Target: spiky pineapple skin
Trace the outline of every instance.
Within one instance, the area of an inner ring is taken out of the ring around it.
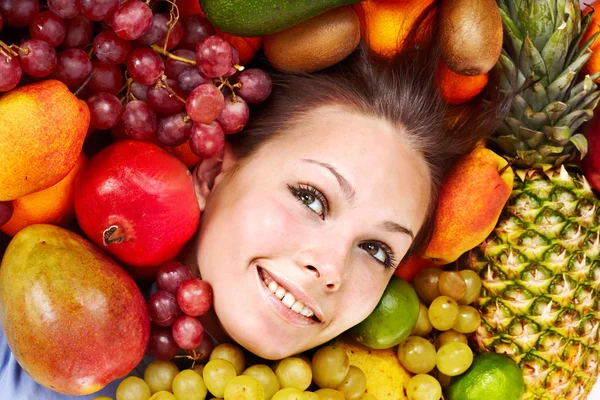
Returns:
[[[478,273],[483,283],[481,295],[475,305],[482,317],[482,324],[471,339],[478,351],[490,351],[509,354],[518,362],[523,372],[526,388],[524,400],[585,399],[597,379],[600,355],[599,336],[600,308],[600,239],[599,235],[600,217],[599,202],[584,177],[567,171],[562,167],[544,174],[530,170],[523,180],[515,179],[513,191],[495,229],[483,243],[463,256],[461,262]]]

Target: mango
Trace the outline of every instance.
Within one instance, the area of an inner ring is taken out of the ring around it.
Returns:
[[[361,369],[365,374],[366,378],[366,393],[374,395],[377,400],[406,400],[405,389],[412,374],[403,367],[400,362],[397,355],[397,346],[392,348],[381,350],[370,349],[358,343],[346,334],[344,334],[335,339],[334,344],[344,350],[349,357],[350,365],[354,365]]]
[[[37,224],[22,229],[10,242],[0,265],[0,322],[10,348],[21,367],[38,383],[56,392],[72,395],[85,395],[99,391],[110,382],[131,372],[142,359],[149,339],[150,322],[144,299],[135,283],[123,269],[91,243],[71,231],[53,225]]]
[[[12,200],[47,188],[59,182],[71,171],[80,155],[89,124],[90,116],[87,104],[71,93],[65,84],[56,80],[45,80],[40,82],[16,88],[0,98],[0,201]]]
[[[478,147],[458,163],[443,184],[440,192],[435,219],[435,226],[430,243],[422,256],[437,264],[448,264],[458,259],[460,255],[478,245],[492,232],[511,193],[514,179],[514,172],[505,159],[485,147]]]

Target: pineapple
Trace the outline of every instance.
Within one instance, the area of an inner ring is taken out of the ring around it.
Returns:
[[[506,36],[503,52],[498,63],[503,89],[509,89],[515,78],[522,89],[513,99],[510,113],[492,140],[517,169],[513,191],[494,231],[483,243],[463,256],[461,262],[478,272],[483,282],[483,289],[477,304],[483,323],[472,339],[479,351],[493,351],[510,354],[521,365],[526,385],[525,399],[584,399],[596,381],[600,358],[600,209],[598,200],[577,168],[577,161],[587,152],[587,141],[577,129],[591,117],[600,97],[594,80],[600,76],[587,76],[577,82],[579,71],[591,55],[589,48],[595,37],[581,44],[581,36],[590,23],[591,14],[582,19],[578,2],[574,0],[500,0],[499,4]]]

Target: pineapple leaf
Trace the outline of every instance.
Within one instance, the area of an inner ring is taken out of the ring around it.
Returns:
[[[507,35],[510,40],[512,45],[512,50],[516,53],[514,54],[519,54],[521,50],[523,39],[522,33],[516,26],[513,20],[503,9],[500,9],[500,12],[504,29]]]
[[[523,42],[519,59],[519,68],[527,78],[528,77],[532,76],[535,81],[541,81],[542,85],[547,86],[549,84],[546,66],[542,57],[529,36],[526,36]]]
[[[534,112],[531,108],[527,108],[525,112],[523,119],[526,125],[530,128],[536,130],[540,129],[545,125],[549,123],[549,118],[548,114],[542,111],[540,112]]]
[[[546,66],[549,81],[553,81],[563,71],[566,57],[573,29],[573,23],[572,19],[568,18],[554,32],[544,47],[541,54]]]
[[[526,109],[530,108],[530,107],[522,96],[517,95],[513,99],[513,101],[511,105],[511,110],[513,114],[513,116],[517,118],[518,119],[523,119],[524,114]]]
[[[570,140],[575,146],[581,155],[580,157],[583,159],[587,153],[588,149],[588,144],[587,140],[583,134],[579,133],[574,135],[570,138]]]
[[[548,104],[544,109],[548,116],[551,125],[555,125],[555,123],[563,114],[567,108],[567,104],[557,101],[555,101]]]
[[[521,128],[520,134],[529,147],[534,149],[539,148],[544,141],[545,137],[544,133],[526,128]]]
[[[576,130],[572,126],[579,118],[584,117],[591,118],[593,115],[593,111],[589,109],[581,109],[583,110],[578,110],[568,114],[563,117],[557,121],[556,126],[569,126],[573,132]]]
[[[556,127],[548,126],[544,126],[543,130],[547,138],[553,143],[562,146],[566,145],[568,143],[571,136],[571,131],[569,127],[563,126],[554,126]]]
[[[530,37],[534,46],[538,51],[542,50],[544,45],[553,33],[556,19],[554,0],[523,0],[517,10],[517,24],[520,30]]]
[[[591,110],[593,111],[596,107],[600,99],[600,91],[595,91],[587,97],[581,105],[580,107],[586,109]]]
[[[535,112],[542,111],[545,106],[549,103],[549,99],[545,87],[541,83],[537,82],[523,91],[522,94],[523,97]]]
[[[497,136],[499,137],[494,137],[490,138],[490,140],[500,146],[505,153],[511,155],[516,155],[516,150],[512,136]]]
[[[571,98],[572,98],[583,92],[583,93],[588,94],[592,89],[593,91],[594,85],[593,78],[588,75],[586,75],[583,80],[576,84],[571,90]]]

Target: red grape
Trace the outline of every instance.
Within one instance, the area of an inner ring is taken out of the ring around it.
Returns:
[[[129,101],[125,106],[122,117],[122,124],[126,134],[133,139],[138,140],[147,140],[154,136],[157,128],[157,119],[156,115],[147,102],[141,100]]]
[[[11,218],[13,214],[14,209],[13,202],[11,201],[0,201],[0,226],[1,226],[7,223]]]
[[[57,56],[54,48],[44,41],[36,39],[32,39],[24,41],[21,45],[18,53],[23,71],[30,76],[40,78],[48,76],[55,68],[57,64]]]
[[[224,110],[225,104],[224,98],[220,90],[214,84],[204,84],[195,88],[188,96],[186,103],[186,110],[191,119],[196,123],[207,124],[215,120],[221,113]]]
[[[179,347],[185,350],[192,350],[198,347],[202,342],[204,335],[204,328],[198,319],[187,315],[183,315],[174,322],[172,329],[174,341]]]
[[[98,34],[94,39],[93,44],[94,52],[98,59],[107,64],[118,64],[124,61],[129,53],[131,47],[130,42],[121,38],[112,30],[107,30]]]
[[[272,82],[270,76],[263,70],[252,68],[254,69],[248,69],[243,71],[238,75],[237,82],[242,84],[242,88],[236,88],[236,93],[244,99],[248,103],[254,104],[262,102],[270,95],[272,88]]]
[[[0,49],[0,92],[5,92],[10,90],[14,88],[19,82],[21,78],[22,74],[22,68],[18,58],[10,55],[6,56]]]
[[[196,361],[201,362],[208,361],[211,353],[214,349],[214,343],[212,338],[207,334],[205,334],[201,344],[194,350],[196,357],[198,357]]]
[[[37,39],[45,41],[53,47],[59,46],[63,41],[66,35],[67,27],[65,21],[61,18],[49,11],[43,11],[34,17],[30,24],[29,29],[30,37],[33,39]]]
[[[176,344],[170,327],[163,327],[152,325],[151,328],[148,346],[146,351],[148,355],[164,361],[168,361],[172,359],[179,349],[179,346]]]
[[[189,138],[191,131],[192,123],[184,112],[173,114],[161,118],[158,122],[156,137],[161,144],[172,147],[178,146],[186,142]]]
[[[120,5],[115,12],[112,19],[112,27],[118,36],[126,40],[135,40],[142,36],[151,26],[153,18],[152,10],[141,0],[130,0]]]
[[[119,2],[119,0],[80,0],[81,12],[86,18],[92,21],[100,21],[117,10]]]
[[[52,77],[63,82],[70,88],[74,88],[82,83],[92,71],[92,64],[86,53],[82,50],[77,48],[71,48],[62,51],[58,55],[58,60],[57,65],[52,75]]]
[[[136,99],[146,101],[147,99],[147,92],[149,87],[136,82],[132,82],[130,88],[130,92],[134,95]]]
[[[164,63],[161,57],[151,49],[147,48],[139,48],[132,51],[126,59],[126,63],[127,71],[133,80],[144,85],[150,86],[154,84],[164,72]]]
[[[147,101],[153,110],[160,113],[171,114],[176,113],[182,110],[185,104],[177,96],[181,97],[185,96],[179,88],[177,81],[171,79],[167,79],[167,83],[169,86],[177,95],[172,94],[166,87],[162,87],[152,86],[148,88],[147,95]]]
[[[169,292],[159,290],[151,295],[147,303],[148,313],[153,323],[157,325],[167,327],[173,325],[176,319],[181,315],[181,311],[177,303],[177,300],[175,295]]]
[[[112,128],[118,123],[121,118],[122,110],[122,105],[119,99],[113,94],[101,92],[93,95],[86,101],[90,110],[90,124],[94,129],[104,130]]]
[[[165,75],[170,78],[177,79],[180,73],[187,68],[191,66],[190,64],[176,60],[171,58],[167,58],[165,62]],[[191,61],[195,61],[195,54],[193,51],[184,49],[178,49],[173,52],[174,55],[183,58],[187,59]]]
[[[211,36],[200,42],[199,42],[195,50],[197,66],[202,74],[208,77],[215,78],[225,75],[231,69],[233,58],[233,54],[231,46],[227,41],[217,36]]]
[[[184,31],[182,40],[179,47],[184,49],[195,50],[198,43],[202,40],[210,36],[215,34],[215,29],[209,21],[198,14],[194,14],[185,17],[180,21],[182,22]]]
[[[123,73],[119,67],[119,66],[111,64],[107,64],[100,61],[93,61],[92,77],[88,84],[88,86],[92,92],[105,92],[117,95],[124,82]]]
[[[82,15],[80,14],[75,17],[67,21],[67,31],[62,46],[66,48],[70,48],[74,47],[83,48],[92,41],[93,33],[93,23]]]
[[[184,31],[182,23],[178,20],[173,27],[169,35],[168,39],[167,50],[170,50],[178,46],[181,41],[183,37]],[[164,47],[166,36],[157,43],[161,48]]]
[[[61,18],[66,19],[74,18],[80,11],[80,4],[79,0],[47,0],[48,7],[53,13]]]
[[[243,129],[249,118],[249,109],[247,104],[242,97],[237,97],[235,102],[231,95],[225,96],[225,107],[217,119],[226,135],[227,134],[231,134],[239,132]]]
[[[177,293],[177,303],[181,309],[182,312],[190,316],[198,317],[206,313],[211,308],[213,300],[213,296],[212,289],[209,283],[200,279],[193,279],[183,283]]]
[[[240,63],[240,59],[239,52],[233,46],[231,47],[232,51],[232,65],[239,65]],[[238,73],[238,69],[232,66],[229,70],[224,76],[229,77],[230,77]]]
[[[193,279],[192,273],[190,271],[186,266],[176,261],[169,261],[161,265],[156,275],[156,284],[159,290],[165,290],[170,292],[176,294],[180,286],[186,281]]]
[[[202,76],[196,67],[192,66],[185,69],[179,74],[178,79],[179,86],[183,93],[188,94],[197,87],[203,84],[212,82],[213,81],[209,78]]]
[[[189,141],[191,151],[197,156],[203,159],[213,158],[219,155],[223,152],[225,141],[225,135],[219,123],[215,121],[208,124],[194,124],[191,130]]]
[[[165,38],[168,30],[167,23],[170,19],[163,14],[154,14],[153,17],[152,22],[149,28],[141,37],[137,39],[138,43],[147,46],[157,43]]]
[[[0,15],[0,31],[2,30],[3,24],[3,18],[1,14]]]
[[[39,5],[38,0],[0,0],[0,13],[3,16],[4,22],[7,26],[18,27],[23,27],[29,25],[32,20],[39,12]]]

